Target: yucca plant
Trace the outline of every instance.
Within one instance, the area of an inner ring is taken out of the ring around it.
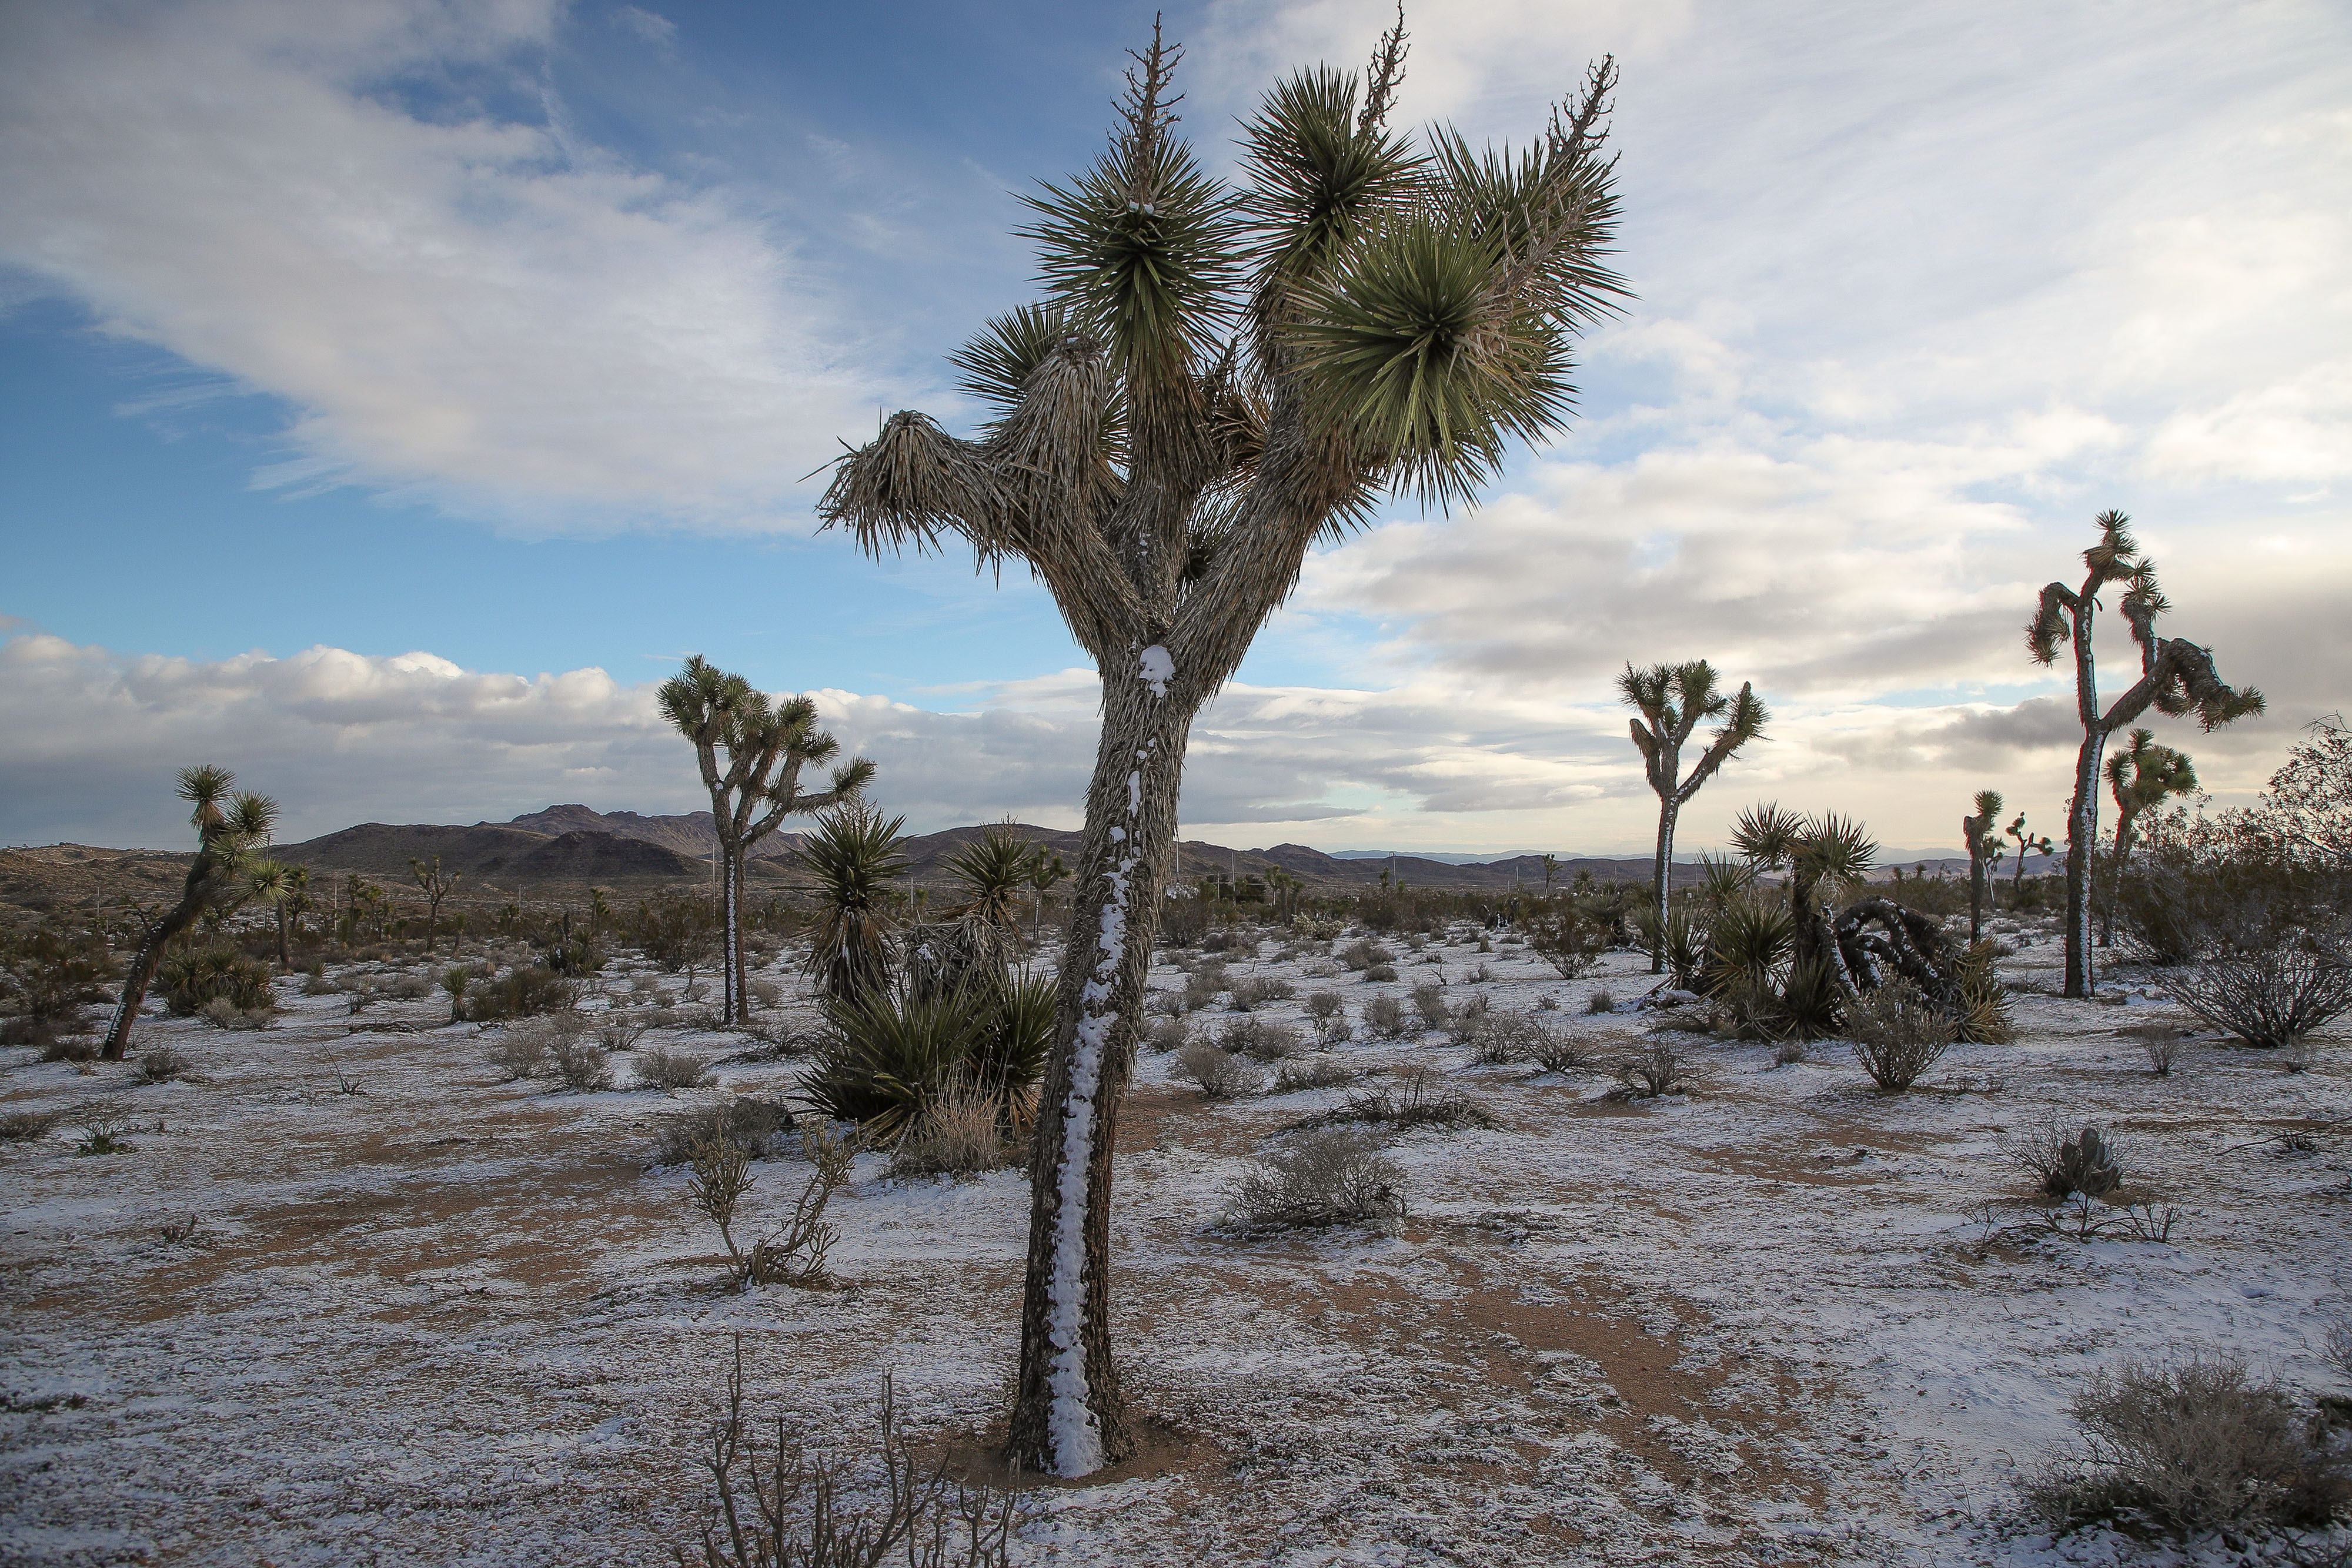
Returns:
[[[1745,811],[1733,826],[1733,847],[1759,870],[1787,871],[1791,925],[1791,954],[1793,962],[1813,961],[1822,965],[1839,991],[1850,998],[1857,989],[1836,941],[1827,900],[1865,879],[1878,851],[1860,822],[1832,813],[1811,816],[1785,810],[1773,802]]]
[[[1386,123],[1405,58],[1402,27],[1384,36],[1367,76],[1307,69],[1274,87],[1243,131],[1238,186],[1211,175],[1175,133],[1174,50],[1156,33],[1136,62],[1107,153],[1078,177],[1031,198],[1044,298],[996,320],[953,359],[990,421],[969,439],[906,411],[840,461],[820,510],[877,555],[961,538],[984,570],[1014,560],[1041,577],[1102,678],[1102,725],[1075,882],[1054,1051],[1043,1093],[1012,1453],[1024,1464],[1068,1477],[1119,1459],[1132,1445],[1108,1335],[1110,1140],[1141,1009],[1153,932],[1169,876],[1179,787],[1192,718],[1240,665],[1261,625],[1294,589],[1307,551],[1367,521],[1387,494],[1465,505],[1498,473],[1513,443],[1545,439],[1568,423],[1573,340],[1623,292],[1603,260],[1616,217],[1612,162],[1601,150],[1614,65],[1598,64],[1528,152],[1489,155],[1441,131],[1418,147]]]
[[[816,1066],[803,1093],[811,1104],[831,1119],[858,1123],[870,1142],[885,1142],[906,1129],[929,1102],[955,1082],[990,1015],[986,1002],[961,989],[923,996],[908,988],[884,985],[853,992],[829,1005],[827,1029],[818,1046]]]
[[[1647,780],[1661,802],[1654,868],[1652,931],[1668,932],[1672,851],[1679,811],[1727,759],[1750,741],[1760,737],[1769,715],[1747,683],[1733,698],[1717,690],[1718,674],[1706,660],[1675,665],[1659,664],[1638,670],[1629,663],[1616,682],[1622,698],[1640,715],[1630,722],[1631,736],[1643,760]],[[1681,751],[1701,722],[1719,717],[1724,720],[1686,777],[1680,775]],[[1662,944],[1652,941],[1652,973],[1663,973],[1668,957]]]
[[[656,697],[663,716],[694,745],[700,774],[709,797],[721,863],[722,1022],[733,1024],[748,1021],[747,968],[741,938],[745,864],[751,849],[792,814],[823,811],[856,796],[872,779],[875,765],[860,758],[833,770],[830,790],[804,794],[798,784],[803,768],[832,761],[839,743],[817,727],[814,704],[803,695],[775,702],[740,675],[720,671],[699,654],[689,655],[679,674],[663,684]]]
[[[947,868],[966,899],[953,913],[977,919],[1010,937],[1017,933],[1019,897],[1045,854],[1041,848],[1023,837],[1013,822],[990,824],[977,839],[957,850],[947,861]]]
[[[1975,814],[1963,818],[1963,836],[1970,864],[1970,942],[1982,940],[1984,910],[1990,878],[2003,852],[2003,837],[1995,826],[2005,801],[1998,790],[1979,790],[1974,798]]]
[[[805,965],[825,996],[838,1002],[888,986],[893,972],[892,903],[908,862],[898,848],[904,816],[886,820],[862,800],[851,800],[820,815],[816,829],[796,851],[798,862],[816,878],[816,906],[810,928],[811,949]]]
[[[2101,537],[2083,556],[2087,571],[2078,589],[2055,581],[2045,585],[2025,635],[2029,652],[2042,665],[2053,664],[2063,644],[2073,643],[2077,710],[2084,731],[2068,817],[2064,993],[2071,998],[2088,998],[2095,989],[2092,920],[2092,881],[2097,840],[2101,757],[2109,737],[2149,709],[2175,716],[2194,712],[2205,731],[2265,709],[2258,690],[2232,688],[2220,679],[2209,650],[2182,639],[2158,636],[2155,623],[2171,608],[2122,512],[2108,509],[2094,519]],[[2140,677],[2103,709],[2093,650],[2094,624],[2101,591],[2112,582],[2126,585],[2118,606],[2140,651]]]
[[[176,778],[176,793],[192,806],[191,822],[200,833],[197,852],[184,877],[182,896],[172,908],[149,923],[133,957],[101,1051],[104,1060],[118,1061],[124,1057],[140,1007],[153,981],[166,945],[209,912],[232,910],[253,895],[255,873],[264,861],[278,810],[276,801],[252,791],[236,791],[234,774],[207,763],[181,769]]]

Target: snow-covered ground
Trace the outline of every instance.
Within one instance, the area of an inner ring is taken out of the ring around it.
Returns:
[[[1433,1066],[1498,1124],[1402,1137],[1411,1213],[1402,1230],[1238,1241],[1211,1228],[1250,1157],[1348,1088],[1209,1103],[1146,1052],[1120,1116],[1115,1339],[1151,1437],[1139,1458],[1104,1477],[1033,1489],[1021,1560],[1054,1563],[2039,1563],[2123,1560],[2116,1538],[2037,1539],[2014,1519],[2015,1479],[2069,1428],[2065,1406],[2088,1371],[2129,1354],[2226,1347],[2307,1390],[2330,1386],[2315,1350],[2328,1317],[2352,1311],[2347,1053],[2338,1039],[2306,1073],[2200,1034],[2169,1078],[2152,1075],[2124,1024],[2191,1020],[2160,999],[2085,1005],[2021,990],[2017,1044],[1956,1047],[1913,1093],[1878,1094],[1838,1043],[1779,1067],[1769,1048],[1677,1036],[1699,1065],[1693,1092],[1652,1102],[1606,1099],[1611,1078],[1475,1065],[1439,1031],[1339,1048],[1359,1074]],[[692,1535],[708,1493],[698,1462],[739,1336],[756,1410],[843,1447],[863,1441],[886,1369],[911,1423],[949,1445],[986,1439],[1010,1383],[1028,1204],[1025,1177],[895,1181],[871,1154],[835,1205],[834,1290],[726,1293],[715,1232],[687,1207],[683,1171],[647,1166],[658,1119],[725,1092],[789,1093],[794,1061],[722,1065],[718,1091],[578,1092],[497,1081],[484,1035],[431,999],[348,1009],[285,983],[280,1022],[257,1034],[152,1017],[140,1038],[189,1053],[196,1076],[160,1085],[5,1053],[5,1111],[121,1107],[130,1151],[80,1155],[72,1115],[39,1142],[0,1145],[8,1204],[0,1386],[0,1561],[52,1563],[666,1563]],[[1319,956],[1231,964],[1362,1004],[1441,977],[1456,1006],[1477,991],[1617,1051],[1643,1040],[1653,1015],[1585,1011],[1595,986],[1630,1001],[1650,980],[1630,954],[1570,984],[1515,946],[1475,954],[1471,935],[1399,955],[1399,979],[1373,984]],[[2030,1186],[2000,1155],[2000,1135],[2054,1116],[2118,1130],[2133,1178],[2179,1207],[2170,1244],[2029,1236]],[[787,1212],[807,1168],[791,1156],[758,1163],[758,1218]],[[2003,966],[2015,983],[2055,988],[2055,945],[2042,936]],[[660,1042],[719,1057],[740,1039],[670,1031]],[[1259,1009],[1296,1023],[1298,999]]]

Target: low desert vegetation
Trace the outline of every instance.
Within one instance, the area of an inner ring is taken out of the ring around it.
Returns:
[[[1404,1218],[1403,1175],[1375,1134],[1358,1129],[1328,1127],[1298,1132],[1286,1145],[1269,1152],[1234,1186],[1223,1223],[1229,1230],[1246,1235],[1286,1229],[1360,1227],[1376,1230],[1393,1229]]]

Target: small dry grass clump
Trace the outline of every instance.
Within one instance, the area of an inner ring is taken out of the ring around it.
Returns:
[[[1406,1017],[1402,1004],[1395,997],[1384,995],[1371,998],[1363,1006],[1362,1018],[1367,1031],[1377,1038],[1390,1040],[1401,1038],[1406,1031]]]
[[[214,1027],[235,1031],[257,1031],[268,1029],[275,1019],[274,1008],[241,1009],[226,997],[215,997],[202,1005],[194,1015]]]
[[[2084,1438],[2079,1450],[2054,1456],[2027,1485],[2027,1496],[2060,1531],[2098,1523],[2150,1529],[2180,1538],[2222,1531],[2240,1532],[2324,1525],[2352,1505],[2352,1469],[2318,1442],[2284,1389],[2251,1375],[2244,1362],[2231,1355],[2199,1354],[2170,1364],[2136,1358],[2094,1375],[2073,1406]]]
[[[957,1085],[932,1099],[895,1147],[889,1169],[897,1176],[950,1176],[965,1179],[1009,1164],[1013,1154],[1002,1133],[998,1098],[975,1086]]]
[[[1245,977],[1232,984],[1229,1005],[1235,1012],[1247,1012],[1273,1001],[1287,999],[1297,995],[1295,984],[1286,978],[1262,976]]]
[[[1289,1026],[1252,1018],[1231,1020],[1217,1036],[1217,1044],[1225,1051],[1264,1061],[1279,1061],[1298,1055],[1303,1047],[1297,1031]]]
[[[1171,1074],[1195,1084],[1206,1099],[1227,1100],[1256,1093],[1265,1086],[1266,1076],[1263,1067],[1244,1057],[1226,1051],[1213,1041],[1196,1039],[1180,1049]]]
[[[634,1057],[634,1066],[642,1084],[669,1092],[709,1086],[714,1080],[705,1061],[683,1052],[656,1047],[640,1050]]]
[[[1604,987],[1596,987],[1588,995],[1586,1008],[1588,1014],[1598,1015],[1613,1013],[1616,1009],[1615,999],[1611,990]]]
[[[1663,1037],[1654,1036],[1640,1049],[1618,1059],[1612,1067],[1619,1081],[1615,1093],[1625,1098],[1657,1098],[1686,1089],[1689,1063],[1676,1045]]]
[[[1341,1106],[1300,1124],[1310,1127],[1351,1124],[1367,1124],[1402,1130],[1428,1127],[1449,1129],[1466,1127],[1492,1128],[1496,1124],[1490,1113],[1465,1095],[1445,1092],[1437,1074],[1424,1067],[1402,1074],[1394,1087],[1383,1086],[1350,1096]]]
[[[716,1105],[707,1105],[677,1113],[664,1119],[656,1129],[656,1165],[673,1166],[688,1162],[693,1145],[706,1135],[714,1134],[736,1144],[751,1159],[772,1154],[777,1139],[794,1129],[795,1118],[788,1106],[751,1097],[736,1097]]]
[[[619,1054],[633,1051],[652,1026],[650,1019],[644,1015],[614,1009],[605,1012],[597,1022],[596,1035],[599,1045],[609,1053]]]
[[[47,1137],[61,1118],[61,1113],[54,1111],[26,1111],[0,1114],[0,1143],[31,1142]]]
[[[1303,1091],[1336,1087],[1354,1081],[1355,1073],[1338,1061],[1318,1061],[1315,1062],[1286,1062],[1278,1070],[1270,1092],[1276,1095]]]
[[[2170,1025],[2150,1023],[2128,1026],[2115,1031],[2119,1037],[2134,1040],[2140,1045],[2148,1062],[2150,1073],[2158,1076],[2168,1076],[2172,1071],[2187,1037],[2183,1031]]]
[[[142,1080],[152,1084],[158,1084],[187,1076],[194,1065],[193,1060],[167,1044],[159,1042],[144,1046],[137,1055],[134,1065]]]
[[[1245,1235],[1284,1229],[1360,1226],[1382,1231],[1394,1229],[1405,1216],[1402,1169],[1386,1155],[1379,1136],[1360,1130],[1333,1128],[1304,1132],[1287,1147],[1268,1154],[1234,1188],[1224,1220],[1228,1228]]]
[[[1847,1030],[1857,1057],[1878,1088],[1888,1092],[1906,1091],[1947,1051],[1958,1034],[1957,1023],[1929,1001],[1907,980],[1895,980],[1870,991],[1847,1007]]]

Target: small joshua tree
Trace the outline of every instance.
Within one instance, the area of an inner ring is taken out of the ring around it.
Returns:
[[[1999,790],[1979,790],[1974,798],[1975,814],[1963,819],[1963,834],[1970,862],[1970,941],[1982,939],[1983,913],[1990,873],[2003,852],[2003,836],[1994,826],[2005,802]]]
[[[1133,1446],[1108,1333],[1113,1132],[1131,1066],[1192,719],[1242,664],[1260,627],[1294,589],[1308,549],[1360,526],[1389,493],[1466,505],[1518,443],[1542,440],[1569,422],[1572,343],[1623,289],[1604,261],[1615,221],[1614,162],[1602,152],[1614,65],[1602,61],[1525,152],[1484,152],[1443,130],[1421,148],[1386,124],[1405,57],[1402,26],[1383,37],[1367,77],[1317,68],[1278,83],[1242,130],[1238,189],[1211,173],[1174,133],[1176,51],[1157,36],[1138,59],[1108,150],[1088,171],[1031,199],[1045,299],[997,320],[956,357],[967,388],[994,416],[970,439],[905,412],[841,460],[820,511],[877,553],[962,538],[984,569],[1012,559],[1040,576],[1101,678],[1102,720],[1071,904],[1058,1022],[1037,1125],[1021,1362],[1009,1446],[1024,1463],[1070,1478],[1118,1462]]]
[[[1677,665],[1658,664],[1638,671],[1629,663],[1616,682],[1622,700],[1638,710],[1640,716],[1629,722],[1633,740],[1643,758],[1648,782],[1661,801],[1654,869],[1654,896],[1658,938],[1652,956],[1652,973],[1664,973],[1673,844],[1679,810],[1731,755],[1760,735],[1769,715],[1747,683],[1733,698],[1717,691],[1717,674],[1706,660]],[[1678,777],[1681,749],[1702,721],[1729,714],[1685,779]]]
[[[185,875],[183,894],[177,904],[149,923],[132,960],[100,1055],[107,1061],[122,1060],[141,1006],[160,965],[166,944],[210,912],[229,912],[252,896],[257,873],[268,880],[267,848],[279,808],[268,797],[250,791],[233,791],[236,778],[229,770],[207,763],[180,770],[175,791],[194,807],[190,821],[199,832],[199,849]]]
[[[2124,514],[2109,509],[2095,518],[2101,538],[2083,553],[2087,573],[2078,589],[2053,581],[2042,588],[2035,617],[2026,629],[2029,652],[2042,665],[2053,664],[2063,644],[2073,643],[2078,715],[2084,730],[2068,819],[2064,994],[2087,998],[2095,988],[2091,911],[2101,759],[2107,737],[2153,707],[2168,716],[2195,713],[2205,731],[2263,709],[2265,701],[2256,689],[2233,689],[2220,679],[2209,650],[2181,639],[2158,636],[2155,623],[2171,606],[2158,584],[2153,563],[2144,557]],[[2102,709],[2093,648],[2094,620],[2100,591],[2109,583],[2126,584],[2119,606],[2141,653],[2141,677]]]
[[[2117,810],[2115,852],[2119,865],[2136,841],[2135,823],[2139,815],[2162,804],[2168,797],[2196,794],[2200,787],[2189,755],[2157,742],[2152,730],[2143,727],[2131,730],[2126,749],[2106,759],[2105,773]]]
[[[838,750],[837,741],[817,727],[814,704],[803,695],[774,702],[740,676],[720,671],[698,653],[659,689],[658,702],[665,717],[692,742],[709,798],[721,864],[722,1022],[734,1025],[749,1019],[746,966],[741,937],[744,867],[751,848],[793,813],[821,811],[859,793],[875,773],[872,762],[857,758],[834,770],[829,791],[803,795],[798,786],[803,767],[829,762]]]
[[[2028,829],[2026,815],[2021,811],[2003,831],[2006,837],[2016,841],[2016,862],[2012,881],[2012,907],[2022,908],[2022,882],[2027,858],[2032,854],[2049,855],[2054,848],[2053,841],[2047,835],[2037,835]]]
[[[425,944],[428,958],[437,951],[437,936],[441,905],[461,879],[463,873],[443,873],[440,857],[437,853],[428,860],[411,856],[410,864],[413,877],[427,901]]]
[[[1027,881],[1032,893],[1033,944],[1041,941],[1042,906],[1054,886],[1070,875],[1069,868],[1060,853],[1046,851],[1041,847],[1032,860]]]

